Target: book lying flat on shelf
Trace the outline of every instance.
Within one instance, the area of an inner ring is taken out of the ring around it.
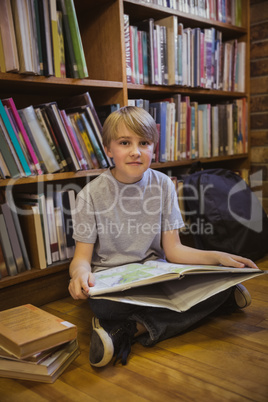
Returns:
[[[65,321],[58,317],[30,304],[26,304],[21,306],[2,311],[0,313],[0,347],[12,354],[18,358],[25,358],[39,352],[70,341],[77,337],[77,327],[69,322]]]
[[[166,308],[180,312],[184,311],[214,295],[246,280],[253,278],[258,275],[265,274],[262,270],[250,268],[237,268],[218,266],[196,265],[187,265],[175,264],[159,261],[148,261],[143,264],[134,263],[112,268],[107,270],[103,270],[95,273],[95,286],[90,288],[89,296],[93,298],[98,298],[111,300],[133,304]]]
[[[38,362],[34,362],[27,360],[17,359],[13,359],[5,357],[0,357],[0,377],[4,377],[44,382],[49,383],[53,383],[72,361],[80,354],[77,339],[69,342],[54,350],[42,360]]]

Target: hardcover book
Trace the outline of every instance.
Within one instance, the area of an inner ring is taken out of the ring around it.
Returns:
[[[178,21],[177,16],[170,16],[157,21],[154,23],[166,27],[167,47],[168,81],[168,85],[178,85],[178,66],[177,59],[178,55],[177,52],[178,30]]]
[[[14,159],[11,149],[10,149],[5,137],[4,132],[1,125],[1,120],[0,122],[0,143],[1,153],[5,163],[8,169],[8,175],[9,173],[11,177],[20,177],[21,175],[20,171]]]
[[[56,136],[61,150],[66,161],[67,165],[76,171],[80,170],[80,166],[73,148],[69,138],[68,133],[63,121],[60,111],[56,102],[50,102],[40,105],[36,105],[35,108],[39,108],[42,110],[46,111],[47,116],[50,122]]]
[[[0,312],[0,347],[6,350],[15,356],[20,359],[25,358],[39,352],[70,341],[76,339],[77,335],[77,327],[73,324],[30,304],[26,304],[6,310]]]
[[[246,268],[237,268],[218,266],[174,264],[160,261],[147,261],[143,264],[133,263],[100,271],[95,273],[95,286],[90,288],[89,295],[92,298],[98,298],[145,306],[162,307],[181,312],[189,309],[196,304],[201,302],[206,299],[239,283],[265,273],[264,271],[258,269]]]
[[[32,139],[30,140],[35,142],[35,145],[39,152],[48,173],[53,173],[59,171],[60,167],[53,153],[45,136],[45,134],[39,121],[36,114],[33,106],[29,106],[19,110],[20,116],[24,118],[27,122],[27,130],[28,136]]]
[[[10,240],[8,234],[3,214],[1,212],[0,214],[0,242],[7,270],[9,276],[12,276],[17,275],[18,271],[17,272],[16,262],[14,257]]]
[[[47,263],[45,251],[44,237],[43,233],[41,220],[39,206],[37,205],[31,205],[26,203],[24,204],[20,204],[20,208],[24,210],[24,213],[21,213],[19,217],[21,224],[22,231],[24,236],[25,242],[29,257],[32,268],[39,269],[44,269],[47,267]]]
[[[44,194],[42,193],[38,194],[30,193],[16,193],[16,197],[15,197],[18,205],[17,209],[19,214],[20,212],[19,207],[20,203],[28,203],[31,205],[37,205],[39,209],[42,228],[43,238],[44,239],[46,259],[47,265],[51,265],[52,263],[52,259],[50,245],[49,229],[48,224],[48,219],[46,205],[46,199]],[[22,210],[23,214],[24,210]],[[17,213],[16,216],[18,217]]]
[[[11,1],[9,0],[2,0],[1,2],[0,23],[0,27],[2,43],[5,64],[5,68],[6,72],[18,72],[19,68],[19,62],[17,46],[14,26],[14,22],[12,14]]]
[[[67,77],[78,78],[79,78],[78,67],[75,55],[71,33],[71,30],[66,7],[65,0],[57,0],[57,5],[58,9],[62,14],[62,19],[64,39],[64,44],[66,59],[66,73]]]
[[[1,204],[1,210],[4,217],[5,222],[12,249],[14,258],[15,258],[18,273],[24,272],[26,269],[19,239],[14,222],[11,210],[6,202],[5,204]]]
[[[28,165],[25,157],[22,150],[15,133],[10,122],[7,114],[3,105],[2,101],[0,99],[0,115],[2,118],[4,124],[11,140],[14,146],[16,152],[21,164],[26,176],[27,176],[31,175],[31,171]]]
[[[9,276],[5,260],[3,251],[2,246],[0,241],[0,279],[4,278],[8,276]]]
[[[21,119],[13,99],[11,98],[7,98],[2,100],[3,105],[8,107],[12,113],[23,138],[27,147],[29,153],[33,162],[35,167],[38,174],[42,174],[43,172],[41,169],[37,156],[34,150]]]
[[[38,56],[37,58],[38,52],[37,44],[33,34],[33,21],[31,13],[30,2],[23,2],[20,0],[12,0],[12,8],[16,38],[19,60],[19,66],[20,64],[19,72],[25,74],[39,74],[40,70],[39,69]]]
[[[3,377],[36,381],[47,383],[53,383],[69,365],[80,353],[77,340],[73,340],[63,345],[47,355],[42,361],[36,363],[27,360],[17,359],[0,358],[0,377]]]
[[[73,45],[74,53],[77,66],[79,78],[83,78],[88,77],[88,73],[82,41],[81,37],[78,23],[74,4],[74,0],[65,0],[65,5],[68,18],[71,37]]]

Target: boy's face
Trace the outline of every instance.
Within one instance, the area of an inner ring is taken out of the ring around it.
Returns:
[[[122,183],[134,183],[138,181],[142,178],[143,174],[150,166],[154,149],[154,144],[151,142],[138,136],[133,132],[127,129],[124,124],[121,124],[118,129],[118,134],[117,139],[111,141],[109,148],[105,147],[105,150],[108,156],[114,160],[115,167],[112,171],[115,178]]]

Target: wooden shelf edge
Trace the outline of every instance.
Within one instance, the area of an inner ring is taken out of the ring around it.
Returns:
[[[107,169],[97,169],[93,170],[83,170],[76,172],[68,172],[49,174],[31,176],[20,178],[13,178],[2,180],[0,180],[0,187],[4,187],[18,185],[31,184],[41,182],[48,182],[55,181],[70,180],[85,177],[96,177],[102,173]]]
[[[32,269],[18,274],[14,276],[9,276],[1,279],[0,282],[0,289],[2,289],[16,285],[33,280],[56,274],[63,271],[68,271],[68,266],[69,268],[70,261],[65,261],[60,264],[58,264],[52,265],[46,268],[41,270],[37,269]]]
[[[16,185],[35,184],[33,183],[69,180],[86,177],[96,177],[105,171],[107,169],[97,169],[93,170],[73,172],[65,172],[61,173],[49,174],[37,176],[30,176],[26,178],[13,178],[2,180],[0,180],[0,187],[8,187]],[[239,159],[247,158],[249,154],[234,154],[236,155],[212,157],[208,158],[189,159],[185,159],[177,161],[152,163],[151,167],[155,169],[160,168],[164,168],[180,166],[186,166],[196,162],[207,163],[225,161]]]
[[[80,79],[66,78],[58,78],[53,76],[47,77],[43,76],[25,75],[20,74],[16,73],[0,73],[0,82],[10,83],[14,83],[19,82],[24,85],[31,83],[42,85],[50,85],[64,87],[76,86],[102,88],[112,88],[119,89],[123,88],[123,82],[113,81],[98,80],[94,80],[89,78]]]
[[[199,87],[197,88],[187,87],[178,85],[170,86],[162,86],[154,85],[156,86],[148,85],[134,84],[128,83],[127,87],[129,91],[139,91],[155,92],[176,93],[187,94],[195,96],[199,96],[218,97],[239,98],[249,96],[244,92],[237,92],[225,91]]]
[[[248,157],[248,154],[235,154],[237,155],[223,156],[207,158],[188,159],[184,159],[179,161],[166,162],[162,162],[152,163],[151,167],[155,169],[173,167],[180,166],[188,166],[194,163],[199,162],[204,163],[202,164],[217,162],[225,161],[229,161],[239,159],[244,159]]]

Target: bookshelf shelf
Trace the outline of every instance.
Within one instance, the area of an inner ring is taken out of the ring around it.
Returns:
[[[96,177],[105,171],[105,169],[94,169],[94,170],[74,172],[65,172],[61,173],[49,174],[37,176],[32,176],[25,178],[17,178],[2,180],[0,180],[0,187],[6,188],[16,186],[33,184],[45,182],[58,182],[74,180],[81,178],[94,178]],[[163,169],[173,167],[179,167],[188,166],[196,162],[200,162],[203,164],[209,164],[217,162],[226,162],[230,161],[243,160],[248,158],[248,154],[236,154],[236,155],[213,157],[207,158],[185,159],[179,161],[152,163],[151,166],[154,169]]]
[[[83,170],[76,172],[65,172],[61,173],[47,174],[36,176],[32,176],[25,178],[17,178],[2,180],[0,182],[0,187],[8,187],[22,185],[26,185],[38,183],[43,182],[48,182],[68,180],[75,180],[79,178],[90,177],[95,177],[101,174],[106,169],[96,169],[87,171]]]
[[[27,76],[19,74],[14,73],[10,74],[0,72],[0,85],[1,89],[10,88],[10,85],[20,85],[20,89],[24,89],[25,86],[28,90],[30,85],[34,87],[38,86],[39,88],[43,86],[49,87],[50,90],[56,87],[62,88],[69,87],[78,87],[82,89],[87,90],[93,88],[105,88],[123,89],[123,82],[113,81],[95,80],[87,78],[83,79],[63,78],[57,78],[53,76],[49,77],[39,76]]]
[[[148,97],[152,93],[156,93],[163,94],[161,93],[171,94],[180,93],[184,95],[189,95],[194,97],[211,98],[225,98],[229,99],[236,98],[242,98],[247,96],[247,93],[243,92],[236,92],[217,90],[201,88],[182,87],[177,85],[171,86],[165,86],[155,85],[155,86],[136,84],[128,83],[127,87],[129,94],[136,94],[143,93],[145,97],[147,93]]]
[[[0,282],[0,289],[3,289],[20,283],[27,282],[30,280],[33,280],[45,277],[51,275],[52,273],[55,274],[64,271],[68,268],[69,264],[68,260],[57,264],[54,264],[50,266],[45,269],[40,270],[38,269],[32,269],[11,277],[2,278]]]
[[[241,160],[245,160],[249,157],[248,156],[247,154],[237,154],[239,155],[223,156],[207,158],[204,158],[190,159],[173,162],[157,163],[152,163],[152,168],[157,169],[169,168],[174,167],[182,167],[191,165],[194,163],[199,162],[203,165],[208,164],[218,163],[225,162],[229,163],[234,161]]]
[[[81,79],[48,77],[33,75],[0,72],[0,85],[1,99],[12,97],[17,107],[21,108],[42,103],[55,101],[89,92],[95,106],[117,103],[122,106],[128,104],[128,99],[141,98],[154,101],[177,94],[184,96],[189,95],[192,100],[199,102],[217,103],[232,102],[236,99],[246,98],[250,105],[249,92],[249,0],[242,0],[243,19],[241,27],[197,16],[150,3],[144,0],[74,0],[89,77]],[[129,14],[130,24],[134,24],[148,18],[152,18],[156,21],[174,15],[186,27],[214,28],[222,32],[223,41],[235,39],[246,42],[247,47],[246,62],[246,92],[233,92],[211,89],[187,87],[183,86],[166,86],[133,84],[127,82],[125,48],[124,23],[124,14]],[[0,279],[0,310],[6,308],[25,303],[31,303],[38,306],[66,296],[68,292],[68,262],[64,261],[50,266],[41,270],[33,269],[17,275]],[[10,190],[14,194],[18,192],[29,192],[37,188],[39,183],[42,188],[51,184],[51,187],[73,185],[78,187],[102,173],[105,169],[95,169],[24,177],[13,179],[0,180],[0,193],[1,201],[5,200],[5,196]],[[227,155],[209,158],[185,159],[174,162],[158,163],[153,163],[152,168],[170,172],[179,172],[189,168],[191,164],[199,161],[204,165],[210,167],[223,167],[237,170],[249,166],[249,157],[247,153],[229,156]],[[249,118],[247,123],[249,128]]]
[[[210,20],[203,17],[181,12],[170,8],[145,2],[142,0],[124,0],[124,11],[130,14],[132,21],[136,22],[135,21],[152,17],[156,19],[160,19],[171,15],[175,15],[179,17],[181,22],[186,26],[189,25],[192,27],[199,27],[204,28],[213,26],[221,30],[225,36],[227,38],[240,36],[246,34],[247,32],[246,20],[243,21],[243,26],[241,27],[229,24],[214,20]]]

